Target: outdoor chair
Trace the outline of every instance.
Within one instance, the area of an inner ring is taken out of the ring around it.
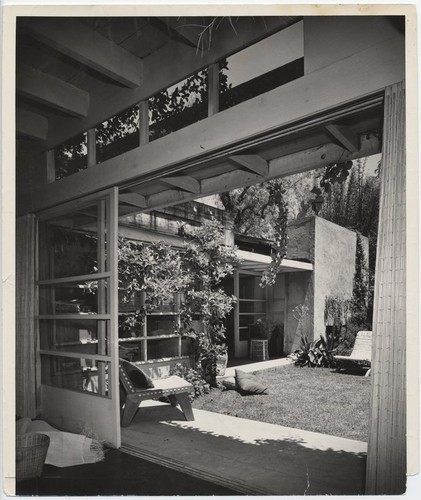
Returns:
[[[352,352],[349,356],[335,355],[334,358],[337,362],[337,371],[348,366],[356,365],[365,366],[369,368],[365,376],[369,376],[371,372],[371,359],[372,337],[372,331],[359,331],[357,334]]]
[[[178,403],[187,421],[193,421],[194,417],[191,404],[189,397],[189,393],[194,391],[192,384],[177,376],[171,376],[166,378],[153,380],[154,388],[140,389],[134,386],[121,362],[119,368],[121,386],[122,386],[126,396],[124,405],[122,409],[121,424],[123,428],[130,425],[142,401],[167,397],[173,407]],[[123,395],[121,390],[120,395]]]

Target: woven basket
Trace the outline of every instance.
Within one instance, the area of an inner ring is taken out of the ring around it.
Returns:
[[[42,471],[45,461],[50,441],[50,438],[46,435],[35,433],[28,433],[16,436],[16,480],[20,481],[32,478],[36,478],[41,476]]]

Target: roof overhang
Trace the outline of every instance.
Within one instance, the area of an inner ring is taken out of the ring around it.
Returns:
[[[240,270],[249,271],[264,271],[271,262],[271,257],[269,256],[237,249],[237,257],[241,258],[241,263],[239,267]],[[279,273],[306,271],[313,271],[314,267],[312,263],[297,260],[283,259]]]

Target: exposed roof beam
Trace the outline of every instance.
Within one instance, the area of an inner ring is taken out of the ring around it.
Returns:
[[[63,141],[95,126],[99,123],[129,107],[146,99],[158,91],[166,88],[182,80],[191,74],[218,61],[227,55],[242,49],[258,40],[275,32],[283,26],[282,19],[275,16],[266,17],[264,22],[254,22],[248,25],[236,26],[237,34],[230,30],[218,33],[218,36],[214,38],[210,49],[192,56],[192,50],[179,44],[166,44],[160,49],[146,57],[143,61],[143,81],[141,86],[132,90],[125,88],[117,89],[112,86],[92,95],[89,116],[79,123],[65,123],[61,120],[53,120],[50,124],[50,131],[48,141],[48,149],[52,148]]]
[[[183,32],[176,28],[180,26],[178,18],[164,17],[166,18],[151,17],[149,22],[159,30],[178,42],[188,46],[192,48],[197,49],[197,41],[198,37],[193,38],[186,36],[185,32]],[[178,24],[174,24],[175,21]]]
[[[379,139],[373,135],[367,137],[363,135],[361,149],[357,154],[344,153],[343,148],[333,143],[327,144],[274,159],[269,162],[269,171],[267,176],[263,178],[259,175],[244,171],[236,170],[205,179],[201,182],[202,190],[201,195],[206,196],[242,187],[249,186],[256,183],[307,171],[338,162],[372,155],[381,151],[381,144]],[[148,199],[148,207],[145,211],[150,211],[193,200],[199,196],[190,193],[172,190],[168,190],[152,195]]]
[[[16,113],[16,132],[32,139],[42,140],[46,140],[47,136],[48,128],[48,119],[40,115],[26,110],[21,108],[17,108]]]
[[[233,155],[228,158],[233,161],[237,164],[249,171],[263,177],[267,176],[269,168],[267,161],[258,155]]]
[[[119,199],[120,201],[133,206],[140,208],[146,208],[148,205],[146,197],[140,194],[136,193],[120,193],[119,195]]]
[[[348,127],[343,125],[334,124],[330,124],[326,126],[327,131],[345,148],[350,152],[354,153],[358,152],[359,148],[359,139],[358,134]]]
[[[173,176],[171,177],[165,177],[161,179],[161,181],[171,186],[173,186],[185,191],[192,193],[199,194],[200,192],[200,182],[194,178],[190,176]]]
[[[58,78],[20,63],[17,67],[17,74],[16,78],[17,84],[17,92],[35,101],[50,107],[76,117],[83,117],[87,116],[89,107],[89,93],[86,92]]]
[[[119,83],[131,88],[139,86],[142,82],[142,61],[131,53],[83,24],[71,18],[56,19],[53,23],[49,18],[32,18],[27,26],[28,32],[31,36],[45,43],[54,49],[91,68]]]

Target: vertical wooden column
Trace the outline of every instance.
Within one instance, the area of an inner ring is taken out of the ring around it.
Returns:
[[[36,369],[35,365],[36,355],[36,342],[35,321],[36,311],[35,276],[36,234],[35,217],[33,213],[17,218],[16,225],[16,352],[16,415],[23,417],[36,418]]]
[[[233,310],[234,318],[234,350],[235,356],[239,356],[239,349],[240,335],[239,330],[240,326],[239,315],[239,272],[238,268],[234,270],[233,276],[234,286],[234,295],[237,299],[234,305],[234,312]]]
[[[52,150],[48,150],[46,154],[46,175],[47,183],[50,183],[55,182],[56,178],[55,165],[55,152],[53,148]]]
[[[148,100],[139,103],[139,142],[140,146],[149,143],[149,111]]]
[[[374,301],[373,330],[371,414],[369,434],[366,488],[366,494],[400,494],[404,492],[406,481],[406,307],[406,206],[405,191],[406,187],[405,136],[405,90],[404,81],[386,89],[385,98],[383,150],[381,173],[381,190]]]
[[[98,204],[97,239],[97,249],[98,271],[101,273],[106,271],[106,216],[106,200],[100,200]],[[103,355],[107,355],[107,344],[109,341],[107,331],[107,321],[97,321],[98,349],[98,354]],[[104,280],[98,280],[98,293],[97,300],[98,314],[105,314],[109,312],[107,309],[107,294],[109,294],[109,288],[110,284],[108,283],[108,289]],[[101,395],[106,395],[106,363],[102,361],[98,361],[98,390]]]
[[[94,128],[87,130],[87,166],[90,167],[94,166],[97,162],[96,157],[96,132],[95,128]]]
[[[208,67],[208,116],[211,116],[219,112],[219,63],[215,63]]]

